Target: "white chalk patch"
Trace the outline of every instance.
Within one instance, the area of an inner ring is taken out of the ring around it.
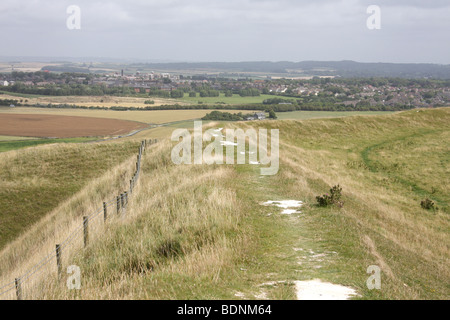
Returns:
[[[300,207],[304,204],[303,203],[302,201],[292,200],[283,200],[279,201],[268,201],[262,204],[265,205],[274,205],[278,207],[286,209],[289,208],[295,208]]]
[[[280,208],[285,209],[280,213],[289,215],[291,214],[298,213],[302,213],[298,211],[291,208],[297,208],[302,206],[303,202],[302,201],[292,200],[283,200],[281,201],[268,201],[262,204],[266,206],[270,205],[274,205]]]
[[[357,296],[357,292],[354,289],[347,287],[330,283],[326,283],[319,280],[311,280],[309,281],[295,281],[295,287],[298,300],[347,300],[353,296]]]
[[[297,213],[297,210],[293,209],[284,209],[281,213],[281,214],[285,214],[289,215],[292,214]]]

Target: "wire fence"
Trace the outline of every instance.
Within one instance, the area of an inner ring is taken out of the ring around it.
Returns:
[[[72,247],[81,234],[83,235],[84,248],[88,245],[89,239],[89,223],[102,215],[105,224],[109,217],[108,214],[111,208],[115,211],[117,215],[126,214],[126,210],[131,196],[138,182],[141,171],[141,163],[142,157],[148,146],[159,142],[155,139],[143,140],[139,148],[139,152],[137,156],[136,167],[132,178],[129,182],[129,186],[128,190],[107,202],[104,202],[102,208],[95,211],[84,217],[82,223],[75,228],[65,239],[55,246],[55,250],[46,256],[23,273],[22,275],[7,283],[0,285],[0,299],[4,299],[7,296],[14,297],[14,291],[16,300],[21,300],[25,297],[24,290],[26,284],[30,284],[31,280],[35,278],[46,270],[53,264],[57,269],[58,278],[61,278],[62,268],[62,255],[71,245]],[[33,291],[32,284],[27,287],[27,291]]]

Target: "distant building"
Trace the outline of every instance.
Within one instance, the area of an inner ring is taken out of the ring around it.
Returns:
[[[3,80],[3,86],[9,86],[9,82],[5,80],[4,82]]]
[[[246,120],[250,121],[257,120],[265,120],[266,118],[266,116],[264,112],[259,112],[255,113],[246,117]]]

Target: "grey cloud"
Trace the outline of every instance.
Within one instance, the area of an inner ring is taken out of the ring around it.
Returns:
[[[0,4],[0,27],[9,46],[2,48],[2,55],[27,55],[98,56],[159,59],[225,61],[248,60],[326,60],[349,59],[362,61],[449,62],[450,46],[448,31],[450,27],[450,10],[449,1],[381,0],[227,0],[99,0],[95,1],[81,0],[3,0]],[[382,30],[370,31],[366,28],[366,7],[371,4],[378,4],[382,9]],[[67,5],[79,5],[82,13],[82,30],[68,31],[65,26]]]

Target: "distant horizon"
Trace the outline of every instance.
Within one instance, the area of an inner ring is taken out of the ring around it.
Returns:
[[[5,62],[34,62],[61,63],[65,62],[76,63],[99,62],[106,63],[143,63],[160,64],[183,63],[191,64],[202,63],[254,63],[258,62],[271,63],[280,63],[284,62],[291,63],[314,62],[350,62],[362,64],[424,64],[448,66],[450,63],[424,62],[403,62],[381,61],[361,61],[349,59],[314,60],[309,59],[299,60],[218,60],[178,60],[160,59],[130,58],[106,57],[97,56],[99,57],[82,56],[78,57],[64,56],[0,56],[0,62],[7,63]]]

